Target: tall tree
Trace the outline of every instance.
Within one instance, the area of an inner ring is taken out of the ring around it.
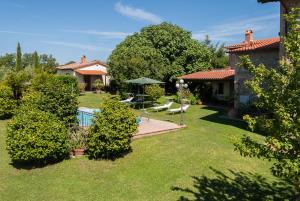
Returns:
[[[213,68],[223,68],[229,66],[229,57],[227,53],[226,52],[224,43],[220,44],[219,43],[213,44],[208,35],[207,35],[204,41],[202,42],[213,52],[212,61],[211,59],[211,64]]]
[[[20,71],[22,68],[22,56],[20,44],[19,42],[17,46],[16,57],[16,71]]]
[[[35,70],[36,70],[40,69],[39,56],[37,52],[35,51],[33,54],[33,66]]]
[[[178,26],[168,23],[160,23],[162,24],[144,27],[140,32],[127,37],[123,42],[118,45],[109,57],[109,73],[112,75],[113,79],[120,80],[135,78],[142,76],[154,78],[163,80],[168,83],[175,80],[179,76],[184,74],[207,69],[211,67],[211,63],[212,51],[204,45],[193,39],[191,33]]]
[[[287,179],[288,181],[293,182],[299,194],[298,198],[300,201],[300,31],[300,26],[298,20],[300,17],[300,9],[292,9],[291,13],[286,17],[289,27],[289,32],[286,38],[283,39],[286,52],[286,58],[281,61],[279,68],[268,68],[263,65],[255,66],[250,60],[248,56],[241,59],[241,64],[253,75],[253,79],[248,81],[247,84],[257,98],[256,106],[266,112],[264,114],[254,117],[247,115],[244,117],[248,122],[251,129],[262,128],[268,136],[265,139],[264,143],[257,142],[248,137],[244,137],[241,142],[236,144],[236,148],[242,155],[246,156],[264,158],[274,161],[272,169],[273,174]]]

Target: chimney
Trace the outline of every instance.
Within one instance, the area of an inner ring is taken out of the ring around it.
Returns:
[[[85,55],[84,54],[81,58],[81,63],[87,63],[87,60]]]
[[[253,31],[251,30],[246,30],[245,35],[245,41],[244,42],[248,44],[254,41],[253,36]]]

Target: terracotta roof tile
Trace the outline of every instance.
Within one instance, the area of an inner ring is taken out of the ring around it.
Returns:
[[[203,71],[190,74],[185,75],[180,77],[180,78],[184,79],[195,80],[217,80],[230,79],[234,78],[235,72],[235,70],[230,68],[225,68],[227,69],[216,69],[208,71]]]
[[[63,65],[56,67],[57,69],[62,70],[74,70],[80,68],[87,67],[99,64],[100,65],[107,67],[108,67],[107,64],[103,63],[99,61],[91,61],[93,62],[81,63],[75,63],[64,65]]]
[[[106,73],[100,70],[75,70],[75,72],[76,72],[83,75],[106,75]]]
[[[268,38],[270,39],[255,40],[251,42],[245,43],[247,42],[239,43],[241,44],[236,44],[229,46],[225,47],[227,48],[229,53],[239,52],[250,51],[258,49],[267,48],[279,48],[280,38]]]

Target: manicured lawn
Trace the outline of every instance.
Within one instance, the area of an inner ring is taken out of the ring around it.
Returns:
[[[108,96],[109,95],[105,93],[97,94],[93,92],[86,92],[86,93],[79,96],[79,106],[82,107],[86,107],[95,108],[99,107],[103,99],[104,98]]]
[[[40,168],[28,170],[24,169],[18,169],[10,165],[10,159],[5,149],[6,121],[0,121],[0,200],[20,200],[24,201],[43,200],[53,201],[68,200],[178,200],[184,197],[191,199],[199,198],[199,200],[221,200],[227,194],[234,196],[238,193],[244,195],[248,194],[262,198],[264,191],[257,190],[253,191],[253,186],[260,186],[261,182],[255,183],[256,179],[249,173],[258,174],[266,178],[266,183],[275,179],[269,173],[270,162],[242,157],[233,150],[232,140],[240,137],[244,134],[250,135],[256,138],[262,137],[248,132],[238,127],[244,126],[240,123],[220,118],[220,112],[209,108],[202,108],[198,106],[192,106],[185,115],[185,121],[187,128],[166,134],[136,140],[132,142],[133,151],[123,158],[112,161],[96,161],[85,158],[66,160],[60,163]],[[80,98],[82,106],[96,107],[101,100],[102,95],[88,94]],[[158,113],[151,113],[151,117],[177,122],[180,115],[170,116],[163,112]],[[233,173],[242,173],[243,177],[237,177],[241,180],[233,180],[228,183],[222,173],[234,179]]]

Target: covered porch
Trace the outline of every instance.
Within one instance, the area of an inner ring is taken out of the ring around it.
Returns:
[[[81,83],[85,83],[85,89],[86,91],[90,91],[94,90],[93,84],[95,80],[100,79],[105,87],[106,86],[108,85],[108,79],[106,74],[107,73],[100,70],[83,70],[79,69],[81,70],[75,70],[76,76],[77,77],[79,82]]]
[[[234,82],[235,70],[230,68],[224,69],[216,69],[208,71],[203,71],[185,75],[180,77],[182,79],[186,81],[189,85],[190,90],[194,93],[200,96],[201,100],[208,103],[214,102],[221,103],[232,103],[234,98]]]

